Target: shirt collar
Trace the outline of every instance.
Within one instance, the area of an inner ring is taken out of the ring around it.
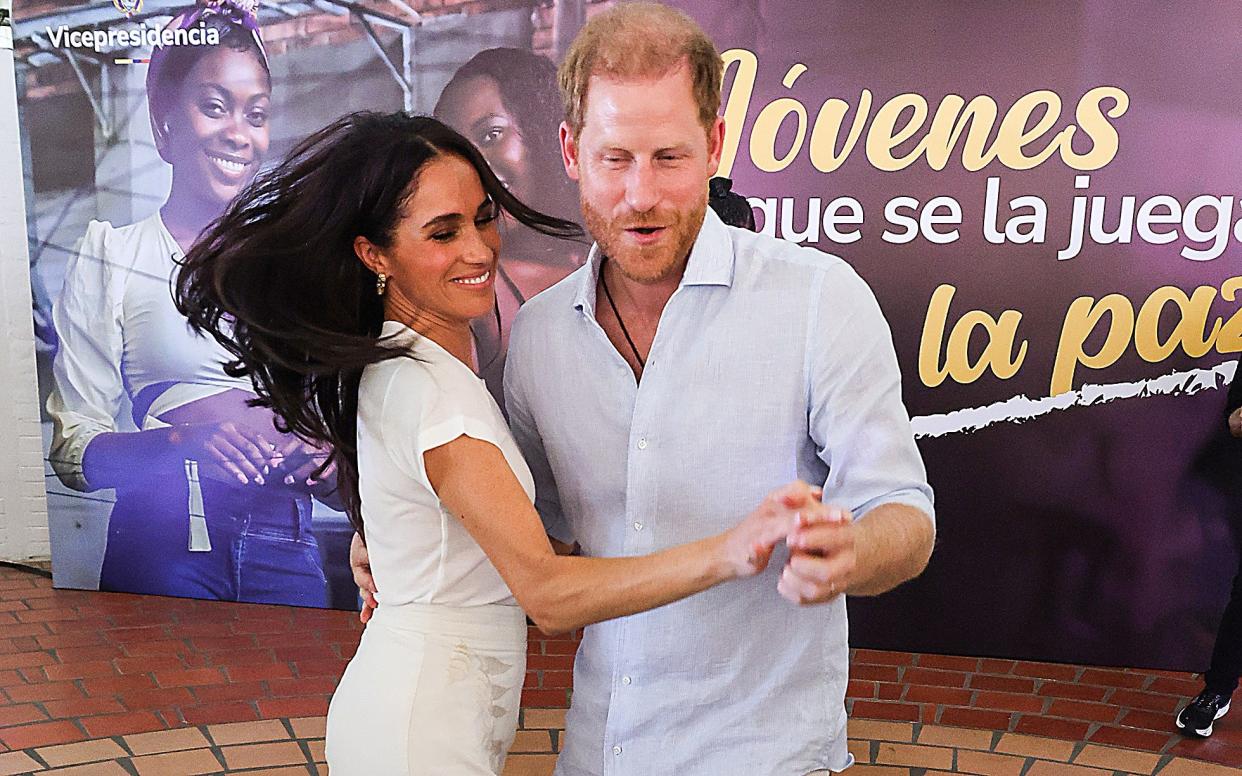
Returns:
[[[733,242],[728,228],[714,211],[709,207],[705,215],[703,224],[693,246],[679,286],[703,286],[710,285],[730,287],[733,279],[735,259]],[[581,275],[573,302],[574,308],[583,311],[594,311],[599,273],[603,258],[598,243],[594,243],[589,252],[586,263],[579,271]]]

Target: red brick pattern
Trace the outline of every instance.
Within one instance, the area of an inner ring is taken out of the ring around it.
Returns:
[[[324,714],[333,689],[357,643],[361,628],[351,613],[255,605],[229,605],[191,600],[54,590],[46,579],[8,569],[0,569],[0,751],[74,742],[90,738],[131,734],[185,726]]]
[[[361,628],[354,613],[57,590],[40,577],[0,567],[0,753],[159,730],[269,719],[321,717],[342,670],[355,651]],[[1172,712],[1201,686],[1198,678],[1189,674],[855,649],[846,703],[853,719],[887,720],[899,724],[983,729],[1130,749],[1242,767],[1242,712],[1223,719],[1210,741],[1189,741],[1173,733]],[[532,628],[522,707],[531,713],[567,707],[579,634],[552,638]]]
[[[1191,674],[1133,669],[1094,668],[1061,664],[931,655],[854,649],[846,701],[852,717],[981,728],[1136,749],[1156,753],[1168,753],[1242,767],[1242,715],[1221,719],[1211,740],[1203,741],[1185,739],[1174,731],[1172,715],[1179,706],[1203,688],[1199,678]]]
[[[522,697],[522,705],[526,707],[545,708],[568,708],[571,691],[574,657],[581,636],[580,632],[558,637],[548,636],[531,627],[529,635],[527,674]]]

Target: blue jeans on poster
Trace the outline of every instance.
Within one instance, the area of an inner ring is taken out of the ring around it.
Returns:
[[[190,551],[189,486],[185,480],[172,479],[165,487],[120,491],[109,521],[108,538],[100,579],[100,590],[231,601],[319,607],[328,606],[327,588],[316,539],[311,529],[311,498],[279,487],[237,488],[205,480],[201,486],[211,551]]]

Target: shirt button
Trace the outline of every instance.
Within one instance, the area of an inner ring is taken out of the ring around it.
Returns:
[[[619,745],[615,745],[612,749],[613,754],[619,756],[622,752],[622,747]]]
[[[646,449],[647,445],[647,441],[645,438],[641,438],[637,443],[637,447],[641,450]]]
[[[633,682],[630,676],[623,676],[621,680],[623,685],[629,685]]]
[[[641,531],[643,528],[643,524],[640,522],[635,522],[633,525],[635,531]]]

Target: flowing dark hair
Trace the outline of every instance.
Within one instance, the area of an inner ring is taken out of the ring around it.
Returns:
[[[338,492],[353,526],[362,532],[356,445],[359,382],[365,366],[409,353],[407,348],[379,338],[384,317],[383,300],[376,293],[376,277],[355,254],[354,239],[360,235],[381,248],[390,247],[406,201],[416,191],[418,174],[432,159],[451,154],[468,162],[478,173],[485,191],[499,207],[530,228],[555,237],[576,238],[582,234],[578,225],[532,210],[507,191],[471,142],[436,119],[404,113],[359,112],[344,116],[300,142],[278,166],[256,178],[209,227],[185,258],[176,280],[175,304],[196,332],[209,333],[236,358],[224,366],[230,376],[250,376],[257,397],[252,404],[270,408],[277,416],[277,430],[330,446],[337,468]]]

